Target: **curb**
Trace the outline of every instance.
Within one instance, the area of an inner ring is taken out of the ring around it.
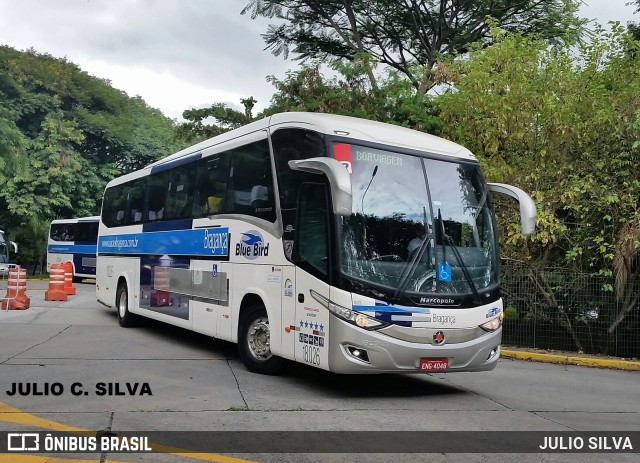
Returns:
[[[521,360],[542,362],[567,365],[566,364],[599,368],[606,368],[630,371],[640,371],[640,362],[636,361],[618,360],[603,359],[591,357],[579,357],[560,355],[538,353],[505,349],[501,349],[501,358]]]

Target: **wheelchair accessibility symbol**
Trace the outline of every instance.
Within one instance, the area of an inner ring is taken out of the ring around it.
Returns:
[[[438,264],[437,268],[438,280],[448,282],[452,281],[451,280],[451,268],[449,264]]]

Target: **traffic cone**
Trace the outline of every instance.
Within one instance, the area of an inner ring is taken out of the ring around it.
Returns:
[[[6,295],[1,304],[2,310],[24,310],[30,308],[30,299],[26,294],[26,270],[18,266],[10,269]]]
[[[67,295],[76,295],[76,289],[73,285],[73,266],[72,262],[67,261],[62,264],[64,269],[64,289]]]
[[[62,264],[51,264],[49,283],[49,287],[45,294],[45,301],[68,301],[68,296],[64,288],[65,280],[65,271]]]

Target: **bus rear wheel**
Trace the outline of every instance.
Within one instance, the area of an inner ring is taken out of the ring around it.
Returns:
[[[120,326],[125,327],[132,327],[136,325],[136,316],[129,312],[128,305],[128,291],[127,284],[123,282],[118,287],[116,295],[116,306],[118,315],[118,319]]]
[[[247,309],[243,315],[241,320],[238,339],[240,357],[243,363],[249,371],[264,374],[278,374],[284,365],[284,359],[276,356],[271,352],[270,343],[270,329],[269,322],[266,310],[262,304],[257,304]]]

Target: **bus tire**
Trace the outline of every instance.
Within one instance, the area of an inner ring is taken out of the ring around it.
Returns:
[[[83,279],[84,279],[83,277],[73,276],[72,279],[73,283],[82,283]]]
[[[119,284],[116,295],[116,307],[118,316],[118,320],[121,327],[132,327],[136,325],[136,316],[129,312],[128,305],[129,298],[128,295],[128,290],[126,282],[124,282]]]
[[[273,375],[279,373],[285,364],[283,359],[272,354],[270,348],[270,330],[268,317],[265,307],[261,304],[255,304],[247,309],[241,316],[238,340],[238,346],[240,358],[247,369],[252,372],[256,373]]]

